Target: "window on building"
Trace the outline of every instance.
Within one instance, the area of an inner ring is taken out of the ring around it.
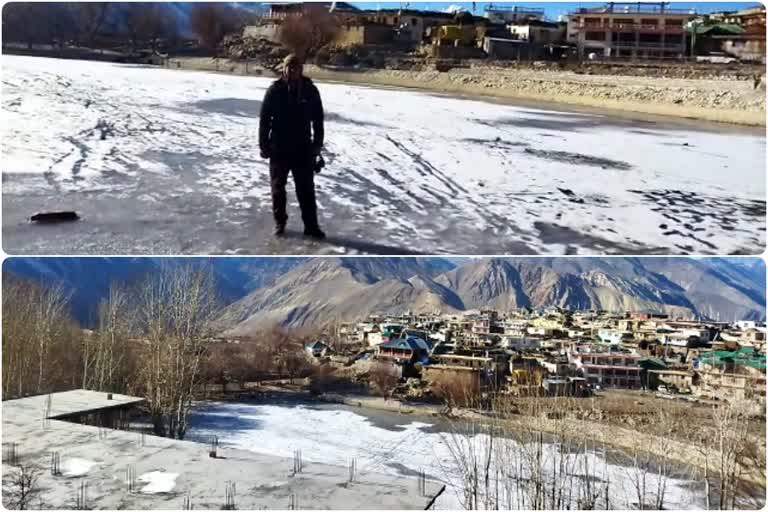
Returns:
[[[605,39],[605,33],[603,32],[597,32],[591,31],[593,32],[586,32],[585,37],[586,40],[599,41],[601,41]]]

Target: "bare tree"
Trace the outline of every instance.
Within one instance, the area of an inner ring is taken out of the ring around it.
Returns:
[[[33,44],[46,44],[56,41],[59,45],[63,44],[64,40],[72,35],[73,21],[67,9],[61,4],[46,2],[10,2],[3,5],[2,16],[2,36],[4,45],[10,42],[20,42],[25,43],[31,48]]]
[[[126,365],[128,357],[128,352],[132,331],[128,294],[122,287],[113,283],[110,287],[108,296],[99,306],[99,324],[96,332],[84,339],[83,346],[83,355],[82,388],[103,391],[124,391],[128,378]]]
[[[638,510],[661,510],[665,508],[667,495],[667,489],[673,468],[670,460],[664,456],[659,457],[651,453],[646,444],[648,439],[637,437],[629,449],[623,450],[632,463],[625,465],[623,469],[632,487],[634,504]],[[676,419],[671,414],[666,403],[659,403],[653,413],[651,421],[654,428],[654,446],[656,453],[668,454],[672,450]]]
[[[3,504],[7,509],[26,510],[30,508],[32,501],[40,493],[40,489],[38,485],[38,480],[40,473],[40,469],[30,464],[20,464],[9,471],[4,473],[3,486]]]
[[[722,509],[737,509],[738,500],[747,497],[742,481],[746,471],[750,457],[750,451],[755,447],[750,441],[750,423],[752,404],[745,400],[739,400],[719,404],[713,408],[714,431],[708,442],[706,453],[708,467],[711,456],[713,468],[716,473],[718,484],[717,495],[718,499],[717,508]],[[710,490],[709,481],[706,489]]]
[[[80,349],[78,331],[69,315],[68,306],[68,296],[59,285],[43,286],[33,282],[22,280],[6,275],[3,279],[2,311],[3,315],[2,361],[3,365],[3,399],[54,391],[77,382]]]
[[[190,15],[190,21],[192,29],[199,39],[201,44],[210,49],[216,49],[224,36],[239,29],[242,21],[232,7],[228,5],[219,3],[195,3]]]
[[[272,371],[282,376],[287,376],[292,382],[295,377],[307,374],[311,368],[311,364],[307,357],[302,338],[279,328],[273,328],[265,333],[261,336],[265,351],[263,355],[268,360],[266,361]]]
[[[220,312],[211,269],[190,265],[166,267],[146,281],[138,291],[136,315],[139,332],[143,340],[139,355],[139,377],[157,434],[180,439],[184,437],[187,429],[187,416],[192,404],[193,394],[199,384],[207,345],[213,334],[213,322]]]
[[[77,31],[79,44],[93,45],[97,34],[102,27],[107,17],[110,7],[110,2],[74,2],[66,4],[69,9]]]
[[[607,464],[593,463],[590,454],[600,448],[600,443],[580,439],[569,430],[569,421],[555,413],[566,410],[568,398],[533,397],[524,405],[527,422],[512,425],[509,420],[518,410],[504,395],[495,395],[481,418],[463,418],[453,422],[451,431],[443,435],[445,443],[449,447],[451,467],[445,467],[446,478],[465,509],[505,509],[552,510],[609,508]]]
[[[178,35],[177,26],[168,5],[161,2],[129,2],[120,5],[123,19],[128,31],[132,48],[136,48],[140,42],[150,44],[153,50],[157,50],[160,39],[173,39]]]
[[[310,4],[305,4],[305,12],[287,17],[283,22],[278,32],[278,39],[287,49],[303,58],[311,57],[321,48],[332,42],[338,35],[340,28],[339,20],[331,13],[319,6],[314,6]]]

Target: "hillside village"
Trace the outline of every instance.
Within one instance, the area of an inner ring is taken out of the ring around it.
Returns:
[[[177,6],[160,7],[147,4],[99,3],[80,8],[73,2],[72,12],[62,7],[43,7],[42,11],[31,4],[18,3],[8,10],[3,37],[3,53],[27,53],[51,56],[180,66],[170,59],[188,56],[224,57],[236,61],[250,59],[268,65],[289,50],[305,53],[309,62],[320,65],[405,69],[430,61],[441,70],[479,60],[498,62],[509,61],[605,62],[666,63],[674,67],[684,64],[765,64],[766,11],[761,3],[742,10],[701,13],[693,9],[681,9],[668,2],[608,2],[598,8],[575,8],[553,20],[542,8],[490,3],[482,13],[456,9],[444,11],[404,8],[360,8],[348,2],[278,2],[255,4],[201,4],[190,11]]]
[[[316,61],[344,65],[356,62],[377,66],[384,65],[385,57],[401,52],[441,59],[554,60],[570,59],[583,60],[682,60],[690,58],[704,62],[765,62],[765,7],[761,5],[734,12],[698,13],[694,10],[670,7],[670,3],[634,3],[610,2],[598,8],[577,8],[556,20],[547,19],[544,9],[490,4],[481,16],[465,11],[444,12],[410,9],[360,9],[346,2],[320,3],[269,3],[269,10],[257,23],[243,27],[241,45],[230,52],[230,57],[246,57],[258,47],[248,41],[281,42],[281,32],[287,21],[296,16],[320,16],[323,10],[332,13],[338,26],[324,52],[318,53]],[[340,48],[352,50],[339,53]]]
[[[573,311],[551,308],[540,311],[521,310],[509,313],[488,310],[460,315],[420,314],[390,315],[372,315],[363,322],[338,324],[332,333],[306,344],[307,353],[319,363],[324,362],[340,367],[368,368],[372,363],[389,365],[402,383],[391,391],[415,398],[448,382],[462,382],[473,395],[492,390],[519,396],[585,396],[602,389],[653,390],[665,396],[697,400],[751,400],[764,405],[766,389],[765,323],[752,321],[722,322],[673,320],[666,315],[639,313],[613,314],[595,311]]]

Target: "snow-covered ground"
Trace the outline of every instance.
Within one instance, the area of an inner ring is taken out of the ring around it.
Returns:
[[[229,446],[267,454],[291,458],[296,450],[300,450],[305,463],[318,462],[347,467],[352,459],[356,459],[358,472],[398,474],[413,476],[424,470],[428,476],[448,484],[446,491],[437,503],[439,509],[462,509],[459,470],[454,455],[458,443],[471,439],[453,435],[451,426],[437,424],[431,419],[419,419],[388,413],[359,412],[346,406],[287,404],[264,405],[213,402],[195,410],[190,419],[188,439],[206,442],[215,434],[223,447]],[[570,469],[574,474],[582,473],[585,466],[592,471],[581,476],[596,485],[608,480],[611,508],[632,508],[630,504],[635,503],[633,482],[638,481],[632,468],[614,461],[606,462],[598,453],[588,456],[588,465],[583,466],[581,462]],[[665,509],[703,509],[702,485],[682,477],[667,480]],[[650,490],[655,488],[657,475],[649,473],[646,484]],[[544,455],[545,460],[555,460],[555,447],[550,445],[549,453]],[[476,439],[478,446],[482,445],[482,439]]]
[[[259,106],[271,79],[83,61],[3,56],[3,244],[9,253],[268,253],[327,252],[503,254],[624,253],[760,253],[765,245],[765,136],[758,130],[728,129],[691,123],[628,120],[615,117],[514,106],[407,91],[325,83],[319,84],[327,112],[326,170],[316,179],[322,221],[332,238],[327,245],[272,240],[267,162],[259,157],[257,139]],[[24,220],[37,210],[76,209],[84,216],[82,222],[53,226],[29,226]],[[301,229],[297,204],[291,202],[291,227]]]

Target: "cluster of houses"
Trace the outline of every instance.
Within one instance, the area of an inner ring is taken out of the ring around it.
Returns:
[[[765,323],[751,321],[719,322],[700,320],[676,320],[661,314],[634,313],[616,314],[599,311],[574,311],[552,308],[540,311],[523,310],[506,313],[490,310],[454,315],[430,314],[373,315],[361,322],[341,324],[333,334],[335,344],[317,341],[306,346],[313,357],[329,357],[333,349],[357,354],[356,358],[372,359],[391,365],[405,378],[418,378],[428,385],[434,381],[469,375],[479,391],[494,390],[521,396],[534,395],[586,395],[597,389],[644,389],[699,399],[726,400],[742,399],[765,400],[766,386]]]
[[[256,38],[276,39],[280,26],[288,16],[303,15],[317,9],[332,12],[342,26],[334,44],[338,46],[359,46],[422,49],[436,57],[450,58],[541,59],[577,56],[581,59],[674,59],[702,55],[720,55],[746,61],[765,61],[765,6],[761,5],[733,12],[719,12],[700,15],[693,10],[670,8],[669,3],[635,2],[611,2],[596,8],[579,8],[555,21],[547,20],[543,9],[516,6],[500,7],[489,4],[482,16],[463,11],[445,12],[410,9],[361,9],[346,2],[289,2],[270,4],[268,12],[258,24],[245,27],[243,35]]]

